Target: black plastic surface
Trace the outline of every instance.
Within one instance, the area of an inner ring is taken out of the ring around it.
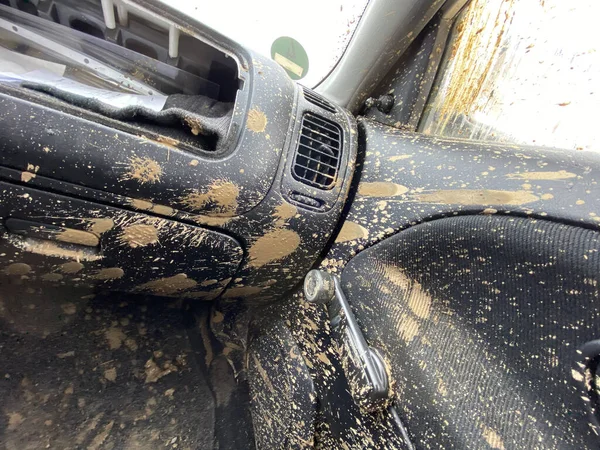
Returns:
[[[230,237],[217,232],[156,217],[149,216],[3,182],[0,182],[0,217],[5,225],[0,230],[0,270],[2,283],[25,283],[30,286],[37,283],[76,287],[98,287],[117,291],[147,293],[163,296],[208,299],[216,298],[230,281],[240,263],[243,253],[239,243]]]

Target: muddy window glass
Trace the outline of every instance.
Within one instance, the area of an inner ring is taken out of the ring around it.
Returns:
[[[452,31],[438,75],[419,130],[431,135],[585,150],[600,150],[599,140],[600,128],[597,123],[597,113],[600,109],[600,36],[597,19],[600,15],[600,2],[593,0],[566,1],[562,0],[472,0],[460,14]]]

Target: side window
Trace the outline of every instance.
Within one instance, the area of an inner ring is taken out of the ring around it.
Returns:
[[[600,150],[600,126],[598,116],[600,109],[600,36],[596,18],[600,16],[600,2],[596,0],[472,0],[459,15],[449,39],[436,81],[418,130],[430,135],[584,150]]]

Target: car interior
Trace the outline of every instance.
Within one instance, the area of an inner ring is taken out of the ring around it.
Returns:
[[[591,449],[600,447],[600,289],[600,156],[587,149],[513,139],[497,122],[481,120],[481,112],[501,94],[486,84],[514,56],[502,44],[518,0],[501,2],[497,16],[483,16],[482,0],[371,0],[339,61],[313,90],[291,79],[287,67],[234,41],[170,5],[154,0],[0,0],[0,449],[120,449]],[[551,106],[568,113],[568,99]],[[495,56],[489,60],[478,49],[485,48]]]

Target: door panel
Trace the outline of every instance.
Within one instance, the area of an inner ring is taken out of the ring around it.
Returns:
[[[393,377],[397,384],[396,403],[414,441],[424,448],[592,448],[596,443],[595,425],[587,415],[591,405],[588,397],[582,398],[582,388],[574,381],[583,380],[585,373],[578,365],[586,363],[577,348],[599,336],[598,289],[600,234],[591,230],[539,220],[501,216],[467,216],[437,220],[412,227],[370,248],[351,260],[342,275],[344,289],[370,342],[380,343],[390,359]]]
[[[360,175],[338,237],[320,267],[341,276],[343,289],[369,344],[381,350],[391,367],[395,405],[415,448],[593,448],[598,446],[593,405],[596,397],[593,376],[594,359],[586,360],[577,350],[600,335],[595,304],[598,300],[598,213],[600,206],[596,191],[600,160],[595,154],[562,150],[492,144],[464,140],[431,138],[363,120],[359,122]]]

